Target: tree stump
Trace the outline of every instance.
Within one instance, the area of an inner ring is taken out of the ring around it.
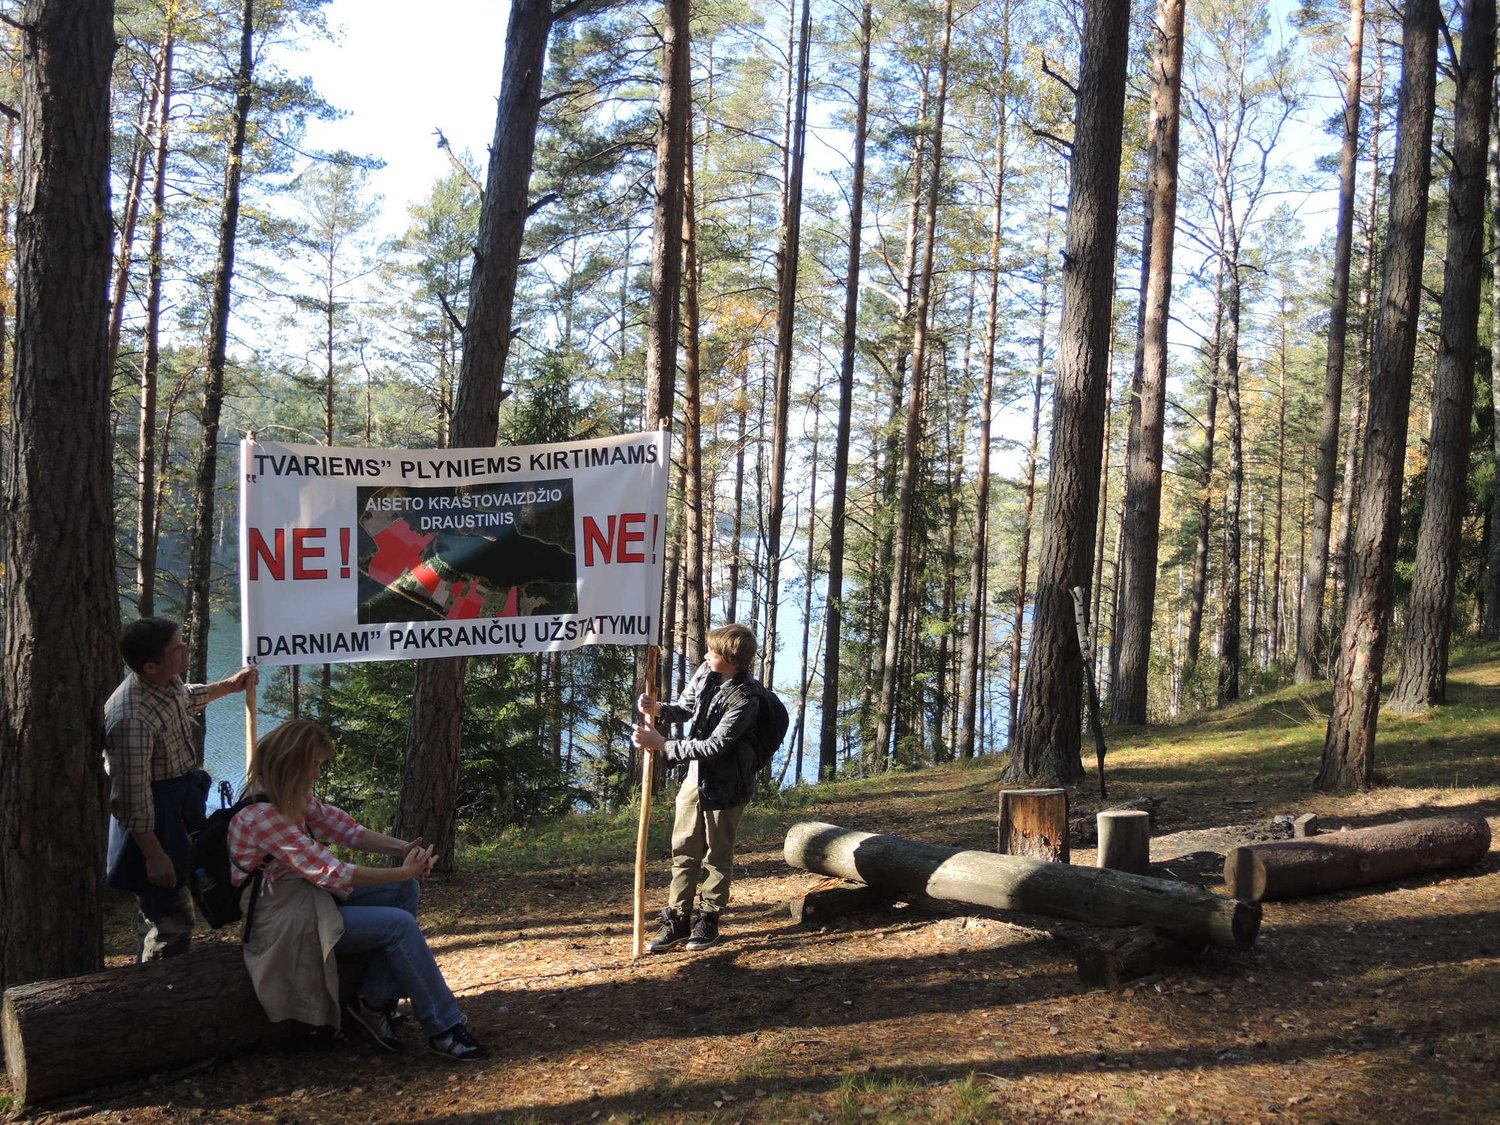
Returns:
[[[18,986],[5,990],[0,1018],[6,1067],[19,1104],[32,1104],[93,1087],[176,1069],[204,1059],[231,1055],[285,1038],[303,1029],[291,1021],[272,1025],[259,1004],[244,966],[240,944],[200,945],[184,956]]]
[[[824,823],[802,822],[789,829],[783,852],[788,863],[801,869],[863,883],[901,901],[920,901],[924,898],[1063,917],[1109,927],[1151,925],[1165,935],[1186,942],[1246,950],[1253,943],[1261,920],[1260,906],[1228,899],[1198,887],[1114,871],[948,847],[883,835],[860,832]]]
[[[1485,818],[1475,817],[1436,817],[1297,839],[1236,847],[1227,852],[1224,879],[1234,898],[1249,902],[1262,902],[1323,893],[1478,863],[1488,853],[1491,834]]]
[[[1149,812],[1134,810],[1108,810],[1097,813],[1098,841],[1097,866],[1143,876],[1149,874],[1151,829]]]
[[[1000,854],[1018,856],[1068,864],[1070,857],[1068,822],[1068,798],[1066,789],[1051,789],[1001,790],[999,800],[999,820],[997,850]]]

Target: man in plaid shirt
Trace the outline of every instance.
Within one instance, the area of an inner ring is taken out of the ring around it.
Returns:
[[[205,685],[184,685],[180,678],[187,668],[189,649],[177,622],[152,616],[131,622],[121,634],[121,654],[131,670],[107,702],[105,713],[106,766],[110,777],[110,832],[107,880],[110,886],[133,891],[138,899],[139,956],[142,962],[187,951],[194,917],[186,881],[192,834],[203,824],[208,777],[199,766],[191,718],[220,696],[253,688],[258,675],[248,667],[228,679]]]

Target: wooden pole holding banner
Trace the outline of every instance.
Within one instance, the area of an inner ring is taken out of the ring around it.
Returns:
[[[639,960],[645,951],[645,870],[648,845],[650,813],[655,785],[655,753],[645,750],[642,757],[642,785],[635,864],[632,939],[632,958]],[[659,643],[646,646],[645,696],[649,705],[657,700],[658,665],[660,650]],[[657,428],[664,433],[670,430],[670,419],[664,416],[657,419]],[[655,730],[654,718],[648,710],[643,716],[646,729]]]
[[[644,954],[645,910],[645,869],[648,846],[649,824],[655,779],[655,752],[642,750],[642,783],[634,878],[634,903],[632,949],[632,959],[638,959]],[[658,645],[649,645],[646,650],[645,695],[649,705],[657,699],[657,668],[660,649]],[[644,724],[649,729],[654,729],[654,719],[648,709],[644,715]]]
[[[245,694],[246,715],[245,720],[246,741],[245,754],[245,776],[248,785],[254,749],[258,739],[257,716],[258,673],[255,681],[247,687]],[[249,442],[253,444],[257,442],[257,431],[252,429],[247,434]]]
[[[258,681],[249,686],[245,692],[246,724],[246,778],[249,778],[254,749],[258,740],[257,723],[257,697]]]

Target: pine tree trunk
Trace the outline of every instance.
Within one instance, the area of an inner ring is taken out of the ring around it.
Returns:
[[[707,626],[704,590],[704,554],[705,532],[702,454],[699,289],[701,278],[696,239],[696,220],[692,145],[688,145],[684,207],[684,403],[682,463],[684,479],[683,502],[686,509],[683,570],[686,652],[698,657],[705,655]]]
[[[1466,7],[1456,98],[1454,154],[1449,194],[1447,243],[1436,376],[1434,381],[1426,489],[1401,669],[1390,698],[1392,708],[1416,712],[1444,700],[1462,519],[1466,507],[1475,358],[1482,282],[1485,172],[1494,72],[1496,0],[1470,0]]]
[[[1277,451],[1276,455],[1272,569],[1270,586],[1269,631],[1269,664],[1280,664],[1285,650],[1285,600],[1283,596],[1283,547],[1285,492],[1285,469],[1287,453],[1287,372],[1288,368],[1287,313],[1287,294],[1282,292],[1279,322],[1277,423]]]
[[[810,0],[802,0],[795,66],[789,77],[790,99],[786,138],[781,237],[777,253],[777,303],[771,467],[767,511],[767,569],[766,626],[762,636],[760,679],[769,686],[774,682],[782,550],[782,527],[786,502],[787,452],[800,239],[808,93],[808,64],[810,48]]]
[[[1240,396],[1239,338],[1241,314],[1241,293],[1238,235],[1231,235],[1230,260],[1227,264],[1228,286],[1225,352],[1227,447],[1228,458],[1224,520],[1225,528],[1225,554],[1223,572],[1225,592],[1220,651],[1218,701],[1222,704],[1238,700],[1240,691],[1242,596],[1242,536],[1241,529],[1244,487],[1243,425]]]
[[[910,325],[915,299],[922,209],[927,130],[917,130],[913,149],[904,258],[898,317],[897,345],[891,368],[887,421],[881,431],[884,437],[877,477],[878,503],[875,515],[876,557],[867,586],[864,610],[874,658],[869,663],[861,703],[861,712],[867,727],[884,683],[886,654],[885,631],[893,588],[898,584],[892,572],[895,533],[894,509],[898,487],[901,424],[910,353],[911,336],[904,330]],[[926,122],[932,70],[928,67],[924,71],[917,120]],[[884,750],[870,731],[870,744],[863,749],[873,769],[880,769]]]
[[[737,410],[736,415],[735,469],[733,488],[733,512],[725,616],[729,621],[739,621],[740,576],[744,527],[745,453],[747,446],[747,411]],[[749,401],[748,362],[741,362],[740,401]]]
[[[809,655],[809,642],[813,629],[813,595],[817,583],[816,548],[819,449],[821,436],[822,416],[819,401],[815,398],[813,402],[813,420],[808,505],[808,524],[802,612],[801,653],[797,714],[794,721],[796,730],[794,784],[800,784],[802,780],[807,711],[814,674]],[[819,384],[822,375],[820,361]],[[817,659],[815,650],[811,659]]]
[[[1352,554],[1352,540],[1358,504],[1359,455],[1365,431],[1365,415],[1373,354],[1375,269],[1378,251],[1378,214],[1383,180],[1380,153],[1382,131],[1384,76],[1385,71],[1384,52],[1377,47],[1375,54],[1374,102],[1370,122],[1370,172],[1365,203],[1365,239],[1363,247],[1362,278],[1359,295],[1360,361],[1354,376],[1354,406],[1346,439],[1340,503],[1331,548],[1334,552],[1332,592],[1340,612],[1347,613],[1349,560]],[[1381,43],[1382,20],[1379,6],[1370,15],[1374,43]],[[1330,639],[1339,627],[1331,623],[1327,631]]]
[[[1298,638],[1295,674],[1296,683],[1307,683],[1317,678],[1332,517],[1332,503],[1338,467],[1338,434],[1341,414],[1348,322],[1349,286],[1352,252],[1355,184],[1358,157],[1364,15],[1364,0],[1350,0],[1344,115],[1332,290],[1327,335],[1327,353],[1316,479],[1314,484],[1311,553],[1304,579],[1303,611]]]
[[[976,754],[976,715],[982,675],[981,649],[987,626],[985,595],[989,555],[988,521],[990,500],[991,438],[995,367],[998,343],[1000,264],[1004,215],[1008,113],[1005,86],[1009,76],[1011,3],[1005,0],[1002,12],[999,83],[996,148],[994,167],[993,216],[991,224],[984,366],[978,429],[978,462],[975,487],[975,534],[969,576],[970,601],[961,675],[957,753],[967,760]]]
[[[1204,450],[1200,467],[1198,503],[1198,528],[1196,537],[1190,586],[1189,613],[1182,672],[1184,683],[1192,678],[1201,650],[1202,621],[1207,594],[1210,538],[1212,532],[1213,500],[1212,486],[1217,427],[1225,279],[1221,263],[1216,282],[1209,368],[1209,383],[1204,421]]]
[[[931,742],[933,762],[953,761],[956,742],[956,725],[948,722],[953,710],[953,701],[951,660],[956,648],[952,628],[957,618],[957,577],[958,573],[957,534],[960,488],[962,480],[959,457],[954,448],[954,430],[958,431],[958,446],[962,448],[965,428],[964,421],[953,417],[951,393],[947,398],[943,426],[947,441],[946,457],[948,464],[954,466],[946,490],[947,524],[942,557],[943,578],[939,621],[945,625],[939,636],[933,681],[933,707],[934,721]]]
[[[1407,0],[1403,16],[1402,74],[1396,150],[1378,314],[1360,490],[1360,508],[1350,569],[1350,598],[1322,763],[1316,782],[1321,789],[1368,789],[1373,780],[1375,739],[1389,614],[1391,610],[1401,491],[1427,215],[1438,27],[1441,16],[1436,0]]]
[[[1040,556],[1033,638],[1008,778],[1011,782],[1065,784],[1083,776],[1080,743],[1083,670],[1070,591],[1075,586],[1090,588],[1109,351],[1126,65],[1128,52],[1129,5],[1103,0],[1085,2],[1063,284],[1064,289],[1050,474]]]
[[[1038,299],[1037,340],[1032,388],[1030,440],[1028,446],[1023,497],[1024,508],[1021,520],[1016,601],[1011,633],[1006,746],[1013,747],[1018,721],[1023,647],[1028,599],[1029,568],[1040,450],[1041,414],[1047,358],[1046,348],[1051,288],[1052,231],[1049,223],[1045,231]],[[1048,189],[1049,214],[1054,197],[1050,178]]]
[[[141,617],[155,616],[154,594],[157,550],[156,479],[157,397],[159,377],[166,186],[172,95],[175,9],[169,7],[162,41],[157,102],[154,180],[144,353],[141,367],[137,456],[137,610]]]
[[[155,114],[156,101],[162,88],[162,69],[166,56],[165,50],[160,50],[153,68],[153,78],[147,95],[142,100],[132,145],[131,169],[125,190],[113,286],[111,290],[111,312],[108,349],[108,367],[113,372],[118,355],[133,252],[133,243],[145,181],[145,171],[150,151],[149,138]],[[6,138],[8,151],[10,138]]]
[[[1495,473],[1500,475],[1500,381],[1494,373],[1500,370],[1500,255],[1492,249],[1500,244],[1500,130],[1496,130],[1491,143],[1489,217],[1491,236],[1491,375],[1490,386],[1492,418],[1496,419],[1491,426],[1491,464]],[[1488,523],[1489,531],[1485,589],[1481,635],[1487,641],[1500,640],[1500,476],[1492,475]]]
[[[502,83],[478,232],[452,432],[455,448],[492,446],[496,438],[523,233],[528,210],[528,191],[539,111],[546,45],[553,17],[550,0],[513,0],[507,31]],[[439,870],[452,871],[460,768],[464,658],[448,657],[418,661],[410,728],[395,819],[395,833],[407,839],[419,837],[437,848]]]
[[[102,766],[103,705],[119,672],[109,436],[108,293],[113,232],[109,205],[110,73],[115,41],[110,0],[29,0],[24,9],[20,100],[23,143],[16,226],[17,312],[9,446],[3,488],[3,538],[7,551],[4,609],[4,699],[0,727],[0,986],[98,969],[103,956],[99,873],[104,859],[105,778]],[[66,581],[58,581],[61,560],[66,558]]]
[[[1160,530],[1167,349],[1176,219],[1185,0],[1159,0],[1147,169],[1148,192],[1145,240],[1148,266],[1130,408],[1126,490],[1122,528],[1122,572],[1118,583],[1120,600],[1117,672],[1111,686],[1112,718],[1118,724],[1143,724],[1147,717],[1149,665],[1156,592]]]
[[[1111,357],[1111,366],[1106,373],[1105,384],[1104,432],[1101,456],[1101,476],[1097,514],[1093,564],[1091,570],[1093,578],[1091,597],[1092,604],[1086,609],[1091,631],[1089,649],[1083,653],[1083,658],[1094,670],[1096,678],[1099,660],[1099,623],[1104,583],[1104,547],[1107,539],[1110,502],[1111,452],[1113,441],[1114,406],[1113,391],[1113,366]],[[1108,339],[1114,340],[1114,324],[1112,319]],[[1091,596],[1086,590],[1086,599]]]
[[[217,494],[219,427],[223,401],[232,280],[234,271],[244,148],[253,93],[255,0],[243,0],[238,64],[234,79],[236,99],[230,125],[230,137],[225,164],[224,194],[220,212],[217,253],[208,312],[207,366],[199,415],[200,439],[194,486],[194,518],[187,579],[188,612],[185,624],[192,648],[188,678],[194,682],[206,682],[211,611],[210,594]]]
[[[690,5],[687,0],[664,0],[662,79],[659,98],[651,270],[651,293],[645,368],[647,417],[646,426],[655,427],[660,420],[673,418],[680,313],[684,184],[691,113],[690,56]]]
[[[842,623],[845,615],[843,584],[849,457],[852,426],[852,405],[857,338],[859,281],[861,271],[865,159],[868,119],[872,10],[871,0],[865,0],[860,19],[860,70],[855,112],[854,159],[844,301],[844,316],[833,474],[830,503],[823,685],[819,740],[819,781],[831,780],[837,772],[838,730],[837,724],[840,705]]]
[[[912,530],[911,506],[916,484],[922,428],[926,352],[937,225],[937,213],[942,175],[943,134],[953,16],[952,0],[945,0],[938,84],[932,131],[932,156],[925,210],[923,260],[917,281],[917,296],[914,308],[910,392],[907,398],[901,473],[894,515],[891,582],[884,640],[884,656],[876,718],[874,758],[877,771],[888,767],[892,750],[891,716],[896,712],[902,615],[907,599],[907,573],[911,566]]]

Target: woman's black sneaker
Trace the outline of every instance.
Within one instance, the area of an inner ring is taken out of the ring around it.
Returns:
[[[702,910],[698,913],[685,946],[688,951],[697,951],[709,948],[720,940],[719,927],[719,914],[715,911]]]
[[[398,1052],[402,1051],[402,1044],[392,1024],[392,1010],[380,1009],[366,1004],[362,998],[357,997],[345,1005],[345,1012],[351,1019],[365,1029],[380,1046],[389,1051]]]
[[[448,1058],[460,1061],[476,1061],[489,1057],[490,1049],[470,1033],[465,1023],[460,1022],[439,1035],[431,1037],[428,1042],[433,1051]]]
[[[651,939],[647,942],[646,949],[648,953],[658,953],[668,951],[688,941],[692,931],[691,925],[687,916],[674,908],[664,908],[659,915],[659,927]]]

